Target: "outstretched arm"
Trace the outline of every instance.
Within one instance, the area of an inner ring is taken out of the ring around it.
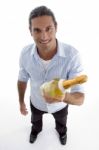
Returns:
[[[45,99],[48,103],[57,102],[63,102],[74,105],[79,105],[83,104],[84,98],[84,93],[78,92],[69,93],[68,94],[67,89],[78,84],[82,84],[87,81],[87,77],[86,75],[83,75],[76,77],[70,80],[53,80],[49,82],[43,84],[41,87],[42,94]],[[63,82],[60,82],[61,81]]]
[[[60,102],[64,102],[68,104],[75,105],[82,105],[84,101],[84,96],[85,98],[84,93],[74,92],[76,93],[65,93],[64,98],[60,99],[60,96],[59,98],[57,97],[53,97],[53,98],[49,95],[45,93],[44,94],[43,96],[45,100],[49,103]]]
[[[76,93],[66,93],[65,95],[65,99],[64,97],[63,102],[68,103],[66,104],[78,105],[82,105],[84,101],[84,96],[85,98],[84,93],[74,92]]]

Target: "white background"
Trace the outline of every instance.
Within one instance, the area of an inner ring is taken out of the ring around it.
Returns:
[[[99,150],[99,100],[99,85],[99,69],[98,65],[99,57],[98,53],[99,49],[99,7],[98,0],[60,0],[62,1],[54,0],[8,0],[1,0],[0,3],[0,150],[30,150],[34,149],[41,150],[39,149],[50,150],[89,150]],[[17,86],[16,86],[18,74],[19,66],[18,67],[19,60],[19,56],[21,51],[24,46],[33,42],[28,29],[28,17],[31,10],[40,5],[45,5],[52,9],[55,14],[58,24],[58,30],[57,35],[58,39],[69,44],[70,44],[79,50],[81,54],[86,74],[88,75],[88,81],[85,85],[86,96],[84,104],[81,106],[69,106],[68,125],[68,140],[66,146],[62,146],[59,141],[58,136],[54,128],[54,120],[50,114],[44,115],[43,122],[44,122],[43,131],[39,135],[37,141],[32,145],[28,142],[30,131],[31,124],[30,123],[29,93],[29,85],[26,95],[26,102],[29,112],[28,116],[25,117],[20,114],[19,109],[17,90]]]

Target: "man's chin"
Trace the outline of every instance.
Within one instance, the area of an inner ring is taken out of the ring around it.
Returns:
[[[46,48],[48,48],[50,46],[50,42],[46,43],[39,43],[39,47]]]

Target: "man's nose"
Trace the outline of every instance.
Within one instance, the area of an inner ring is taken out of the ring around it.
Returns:
[[[47,39],[48,35],[48,34],[44,29],[41,33],[41,39],[43,40]]]

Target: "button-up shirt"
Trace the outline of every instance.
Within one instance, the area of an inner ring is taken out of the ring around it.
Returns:
[[[63,79],[70,79],[81,74],[83,70],[80,58],[79,53],[76,49],[71,46],[61,42],[57,41],[57,52],[53,58],[52,58],[47,66],[47,68],[45,68],[37,52],[37,48],[35,43],[24,47],[21,53],[20,60],[20,67],[18,80],[20,81],[27,82],[29,78],[30,80],[30,98],[32,103],[37,109],[51,113],[57,112],[58,111],[64,108],[67,104],[63,102],[57,102],[49,104],[45,100],[42,96],[41,94],[40,87],[43,83],[54,79],[56,78]],[[82,85],[78,85],[71,88],[71,92],[79,92],[83,93],[84,92],[83,87]]]

